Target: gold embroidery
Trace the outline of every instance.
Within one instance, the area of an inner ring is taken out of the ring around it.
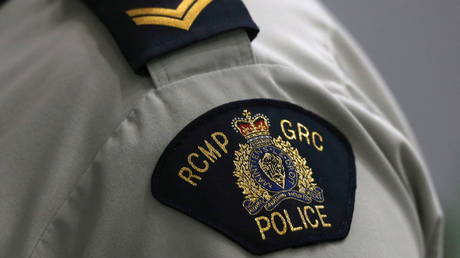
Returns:
[[[287,230],[287,226],[285,218],[278,212],[273,212],[271,215],[271,222],[273,226],[273,228],[276,232],[277,234],[282,235],[286,234]],[[275,221],[275,216],[277,216],[280,220],[282,223],[282,229],[281,231],[278,227],[278,225]]]
[[[292,232],[303,230],[302,226],[293,226],[293,224],[289,215],[286,209],[283,209],[284,214],[286,218],[288,224],[291,231]]]
[[[256,217],[255,220],[260,232],[262,240],[265,240],[266,238],[264,232],[268,231],[271,227],[270,220],[268,218],[264,216],[259,216],[261,217]],[[264,220],[266,222],[266,226],[264,227],[263,228],[260,222],[262,220]]]
[[[174,27],[185,30],[189,30],[191,26],[195,20],[207,5],[211,3],[214,0],[183,0],[176,9],[160,8],[141,8],[133,9],[126,11],[127,15],[128,15],[132,18],[136,25],[158,25]]]
[[[243,117],[237,117],[232,120],[231,125],[236,132],[244,136],[247,142],[246,144],[239,144],[239,149],[234,152],[234,161],[235,168],[233,174],[237,178],[236,185],[241,188],[244,196],[244,200],[242,204],[249,214],[255,215],[263,209],[270,211],[276,208],[279,204],[285,200],[292,199],[305,203],[310,203],[313,201],[320,202],[324,202],[323,190],[314,182],[312,169],[307,164],[307,160],[301,156],[298,150],[291,145],[289,141],[285,141],[279,136],[275,139],[269,134],[270,122],[268,117],[262,114],[257,114],[253,115],[247,110],[243,110]],[[304,128],[304,131],[299,132],[299,140],[304,136],[308,138],[307,132],[309,130],[303,125],[298,128]],[[284,124],[293,125],[290,121],[283,119],[281,122],[281,128]]]
[[[275,237],[274,233],[280,236],[306,230],[314,231],[320,228],[329,228],[333,226],[323,220],[328,217],[325,213],[321,213],[320,210],[325,209],[325,205],[315,205],[314,207],[306,205],[308,206],[300,207],[296,207],[296,212],[294,212],[284,209],[282,213],[275,211],[266,216],[259,216],[254,219],[255,221],[262,240],[265,240],[269,237]],[[298,226],[294,226],[291,218],[295,218],[297,214],[303,224]]]
[[[301,207],[297,207],[297,210],[300,217],[302,221],[302,225],[303,224],[305,229],[308,229],[308,225],[307,224],[304,216],[300,208]]]
[[[187,167],[183,167],[179,170],[178,175],[178,176],[184,180],[189,183],[193,186],[197,186],[197,183],[192,179],[194,178],[198,180],[201,180],[202,178],[200,176],[194,175],[191,169]],[[185,172],[188,175],[184,175]]]
[[[235,152],[235,156],[234,163],[235,167],[234,174],[238,179],[236,184],[242,189],[246,200],[253,202],[257,201],[257,199],[262,198],[268,201],[272,198],[272,194],[265,190],[259,182],[253,179],[250,173],[249,162],[252,149],[249,144],[239,144],[240,149]],[[307,164],[306,159],[300,156],[298,150],[291,146],[290,142],[283,141],[281,137],[277,137],[276,139],[273,139],[273,145],[288,154],[288,155],[294,163],[292,164],[296,169],[299,178],[297,186],[300,193],[305,193],[309,190],[313,190],[317,188],[317,185],[314,180],[312,169]]]
[[[204,140],[205,146],[206,144],[206,149],[198,145],[198,149],[213,163],[219,158],[221,157],[221,154],[206,140]]]
[[[296,140],[296,135],[294,130],[290,129],[288,129],[286,130],[284,125],[287,124],[288,124],[289,128],[292,127],[292,123],[288,120],[284,119],[280,121],[281,128],[284,135],[288,140]],[[287,134],[286,131],[290,133],[290,135]]]
[[[306,126],[298,122],[296,128],[291,121],[285,119],[281,119],[280,124],[281,130],[285,138],[289,140],[297,140],[300,142],[305,142],[309,145],[312,145],[316,150],[321,152],[324,150],[323,139],[320,133],[316,131],[312,131]]]
[[[214,140],[210,143],[207,139],[203,139],[203,146],[197,145],[196,148],[199,152],[198,151],[189,153],[186,157],[186,166],[182,167],[178,172],[178,176],[186,182],[196,187],[202,178],[199,174],[203,175],[209,170],[213,163],[214,163],[220,158],[224,155],[228,153],[227,146],[229,143],[228,137],[222,132],[214,132],[209,136]],[[223,154],[217,150],[218,149],[222,150]],[[195,171],[199,173],[198,174],[194,173]],[[200,153],[204,155],[200,155]],[[210,161],[211,163],[207,162]]]
[[[206,173],[209,167],[209,163],[205,160],[202,161],[204,165],[204,167],[202,168],[198,167],[193,161],[193,157],[197,158],[200,156],[196,153],[190,153],[187,159],[190,166],[195,170],[201,173]]]
[[[324,221],[325,218],[327,218],[327,215],[326,214],[322,214],[320,211],[320,210],[326,208],[322,205],[316,205],[315,208],[317,212],[319,218],[323,227],[332,227],[332,225],[331,224]]]
[[[323,138],[322,137],[319,133],[315,132],[313,132],[312,136],[313,140],[313,144],[318,151],[323,151],[323,145],[317,145],[316,138],[317,135],[318,139],[321,143],[323,142]]]
[[[308,209],[312,214],[315,214],[315,210],[311,207],[309,206],[305,206],[304,209],[304,215],[309,225],[313,228],[317,228],[319,225],[319,224],[318,220],[314,219],[315,223],[313,224],[310,219],[310,217],[307,212]]]
[[[128,10],[126,13],[130,16],[132,17],[134,16],[149,15],[168,16],[172,17],[181,18],[187,10],[188,10],[195,0],[183,0],[176,9],[160,8],[140,8]]]
[[[222,132],[216,132],[212,134],[211,133],[211,137],[221,149],[224,153],[227,153],[226,145],[228,145],[228,139],[226,135]],[[218,136],[221,137],[222,141],[219,141]]]

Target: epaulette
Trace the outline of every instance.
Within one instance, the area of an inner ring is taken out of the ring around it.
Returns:
[[[258,28],[241,0],[159,0],[155,1],[137,0],[126,1],[90,0],[84,0],[110,31],[127,60],[137,73],[144,73],[146,63],[153,58],[202,40],[209,38],[223,32],[241,28],[246,30],[250,39],[255,38],[258,32]]]

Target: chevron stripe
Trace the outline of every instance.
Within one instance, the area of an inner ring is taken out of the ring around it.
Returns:
[[[133,9],[126,11],[126,14],[130,16],[136,25],[160,25],[165,26],[174,27],[188,31],[196,19],[206,6],[214,0],[185,0],[180,3],[176,9],[160,8],[141,8]]]

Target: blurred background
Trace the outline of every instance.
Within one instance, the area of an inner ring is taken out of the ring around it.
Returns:
[[[460,172],[455,169],[460,166],[460,22],[460,0],[387,0],[383,1],[351,0],[344,1],[334,0],[323,0],[324,4],[331,10],[352,34],[377,67],[398,101],[417,136],[429,167],[446,216],[445,249],[445,257],[460,257]]]

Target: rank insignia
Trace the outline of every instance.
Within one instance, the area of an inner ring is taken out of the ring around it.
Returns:
[[[191,26],[195,20],[203,10],[206,6],[212,2],[212,0],[183,0],[176,9],[164,8],[138,8],[125,11],[133,20],[136,25],[158,25],[174,27],[185,30],[189,30]]]
[[[267,99],[254,99],[229,103],[211,110],[197,118],[178,133],[165,150],[159,160],[153,173],[151,189],[154,197],[159,201],[190,216],[222,233],[252,253],[263,254],[282,249],[306,246],[320,242],[344,239],[348,235],[353,212],[356,183],[356,176],[353,152],[350,144],[342,133],[330,123],[309,111],[290,103]]]
[[[242,0],[153,0],[83,0],[109,30],[129,63],[136,72],[142,75],[148,75],[146,64],[155,58],[207,39],[213,38],[222,33],[237,30],[245,30],[251,40],[255,38],[259,30],[250,15]]]

